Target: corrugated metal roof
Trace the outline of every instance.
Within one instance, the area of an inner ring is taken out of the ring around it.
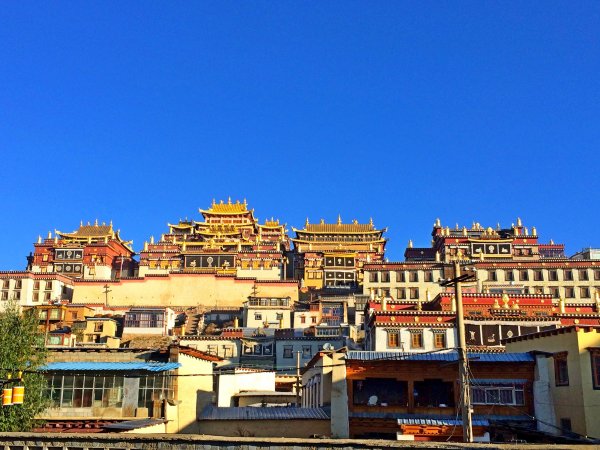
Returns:
[[[120,422],[104,425],[104,428],[108,429],[123,430],[132,430],[146,427],[154,425],[167,423],[165,419],[147,418],[142,419],[126,421]]]
[[[40,371],[145,371],[158,372],[172,370],[182,367],[180,363],[172,362],[51,362],[42,367]]]
[[[473,379],[469,381],[471,385],[524,385],[529,381],[526,379]]]
[[[346,355],[346,360],[359,360],[363,361],[367,360],[371,361],[380,360],[439,361],[452,362],[458,361],[458,352],[452,351],[429,353],[405,352],[364,351],[349,351]],[[528,353],[497,353],[469,352],[468,355],[469,360],[483,362],[534,362],[534,357]]]
[[[432,418],[399,418],[396,422],[400,425],[421,425],[444,426],[462,426],[462,420],[454,418],[444,418],[440,419]],[[484,419],[472,419],[472,426],[489,426],[489,421]]]
[[[300,419],[319,419],[328,420],[329,416],[323,409],[319,408],[276,407],[215,407],[209,406],[202,411],[199,416],[199,420],[277,420]]]

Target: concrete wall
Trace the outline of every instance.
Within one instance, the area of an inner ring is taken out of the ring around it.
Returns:
[[[275,372],[251,372],[247,373],[223,374],[218,376],[218,384],[217,407],[226,407],[235,406],[232,396],[242,391],[275,391]]]
[[[201,305],[213,307],[218,306],[241,306],[253,292],[254,286],[260,296],[279,297],[290,297],[292,303],[298,300],[298,292],[297,283],[284,281],[276,282],[262,282],[251,279],[239,279],[211,274],[184,274],[172,274],[165,276],[95,282],[87,281],[77,281],[74,286],[73,303],[105,303],[104,285],[108,284],[111,291],[108,296],[109,304],[113,306],[196,306]]]
[[[199,433],[220,436],[226,436],[237,437],[241,436],[256,437],[278,437],[301,438],[308,438],[314,435],[321,435],[328,436],[330,433],[330,427],[329,420],[323,419],[307,419],[305,420],[296,419],[292,420],[209,420],[199,421]]]

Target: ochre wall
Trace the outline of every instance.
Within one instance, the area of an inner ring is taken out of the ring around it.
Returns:
[[[137,279],[126,279],[119,281],[98,280],[93,282],[89,281],[80,281],[75,283],[73,297],[73,303],[105,303],[104,285],[108,285],[110,290],[108,297],[109,306],[196,306],[200,305],[209,306],[241,306],[249,295],[280,297],[290,297],[292,302],[298,300],[298,287],[295,281],[262,282],[251,279],[237,279],[233,277],[216,276],[212,274],[172,274],[167,276],[153,276]],[[256,292],[252,293],[255,285]]]

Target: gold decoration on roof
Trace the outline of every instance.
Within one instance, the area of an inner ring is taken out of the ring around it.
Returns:
[[[202,213],[209,213],[215,214],[219,213],[230,214],[245,213],[250,212],[247,208],[246,199],[242,204],[239,200],[234,203],[232,202],[230,196],[226,204],[222,199],[220,203],[216,203],[214,199],[209,210],[198,210]]]

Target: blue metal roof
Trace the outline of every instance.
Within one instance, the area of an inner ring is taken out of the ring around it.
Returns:
[[[397,360],[420,361],[435,361],[454,362],[458,361],[458,353],[454,350],[449,351],[428,353],[406,352],[365,351],[349,351],[346,355],[346,360],[374,361],[379,360]],[[534,357],[528,353],[499,353],[469,352],[468,357],[470,361],[489,362],[535,362]]]
[[[319,408],[276,407],[217,407],[209,406],[200,413],[199,420],[278,420],[301,419],[321,419],[328,420],[329,416],[323,409]]]
[[[147,362],[142,362],[52,362],[47,364],[40,369],[42,371],[142,371],[159,372],[177,369],[182,366],[180,363],[170,362]]]

